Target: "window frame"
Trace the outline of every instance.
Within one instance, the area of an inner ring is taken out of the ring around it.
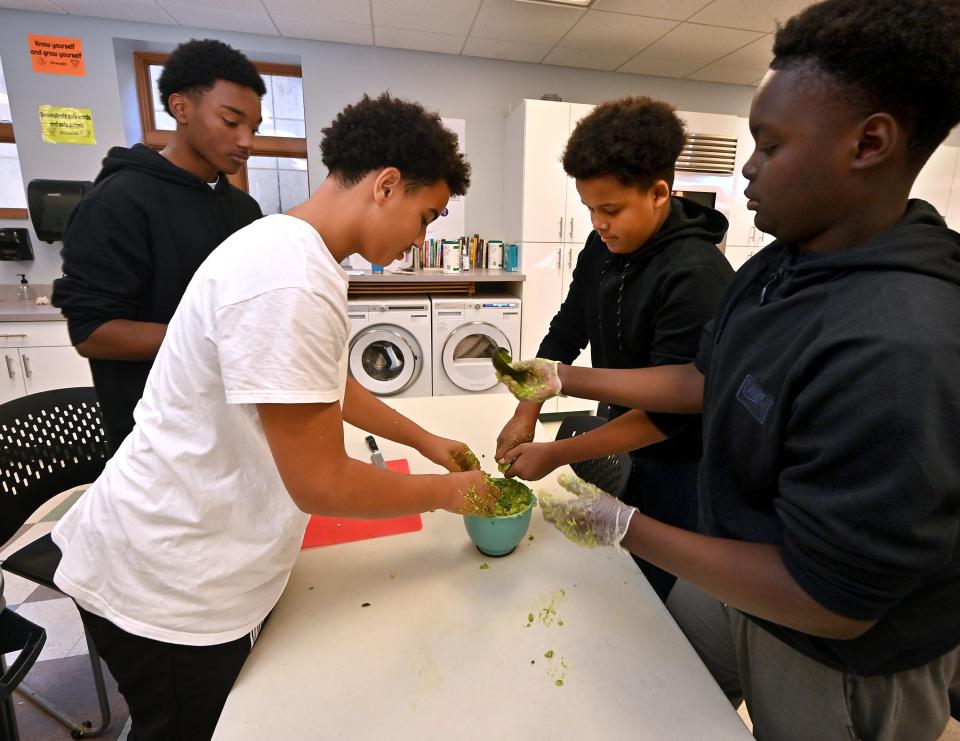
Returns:
[[[28,208],[12,208],[0,206],[0,219],[29,219]],[[4,122],[0,122],[0,143],[16,143],[12,123]]]
[[[144,144],[157,151],[163,149],[172,139],[174,132],[157,128],[153,109],[152,88],[149,71],[151,65],[164,65],[171,54],[150,52],[133,52],[139,114]],[[254,138],[254,142],[249,156],[282,157],[307,159],[307,143],[305,137],[283,137],[257,134]],[[253,62],[259,74],[302,78],[302,68],[298,65],[290,65],[262,62]],[[236,174],[227,176],[231,183],[245,192],[249,192],[249,185],[246,162]]]

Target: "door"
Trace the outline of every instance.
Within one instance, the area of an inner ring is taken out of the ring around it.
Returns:
[[[21,365],[27,394],[48,390],[80,386],[92,386],[93,384],[88,361],[77,353],[73,347],[21,347],[20,352]]]
[[[396,325],[380,324],[365,329],[355,336],[350,345],[348,365],[349,372],[361,385],[378,396],[389,396],[398,394],[409,388],[419,377],[423,369],[423,353],[415,338],[406,330]]]
[[[4,403],[13,399],[22,397],[26,394],[22,373],[22,369],[19,352],[16,348],[5,348],[0,351],[3,364],[0,370],[0,403]]]
[[[499,383],[494,372],[492,361],[493,355],[498,347],[503,347],[512,355],[516,352],[504,333],[498,328],[486,322],[474,321],[460,326],[449,334],[442,351],[442,365],[443,371],[453,384],[466,391],[476,392],[491,389]]]
[[[526,100],[525,106],[524,141],[523,147],[522,240],[526,242],[562,242],[566,233],[565,208],[568,179],[563,169],[561,159],[569,131],[570,104],[548,101]]]

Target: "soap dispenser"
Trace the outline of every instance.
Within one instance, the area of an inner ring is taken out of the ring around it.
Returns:
[[[18,299],[30,302],[35,300],[36,296],[33,288],[29,284],[25,274],[16,274],[21,278],[20,283],[17,289],[17,297]]]

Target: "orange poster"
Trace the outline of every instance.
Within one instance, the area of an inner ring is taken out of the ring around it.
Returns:
[[[81,76],[85,75],[85,70],[82,43],[81,39],[39,35],[28,35],[28,41],[33,71],[39,73]]]

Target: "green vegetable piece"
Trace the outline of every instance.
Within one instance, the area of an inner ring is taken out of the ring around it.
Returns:
[[[563,686],[564,683],[562,679],[558,679],[555,681],[555,685],[558,686]]]
[[[554,655],[554,651],[551,649],[544,654],[545,658],[552,659]]]
[[[492,356],[493,367],[502,375],[508,375],[519,381],[526,376],[525,372],[514,369],[511,364],[513,360],[505,348],[498,347]]]
[[[533,613],[529,613],[528,616],[528,623],[532,623],[534,621],[534,617]]]
[[[484,570],[490,569],[489,568],[489,564],[485,562],[479,566],[479,569]]]

